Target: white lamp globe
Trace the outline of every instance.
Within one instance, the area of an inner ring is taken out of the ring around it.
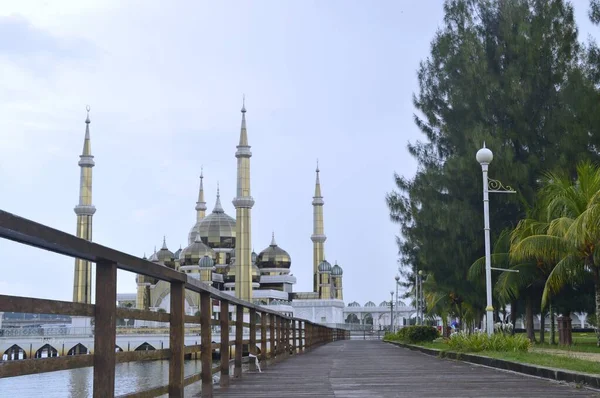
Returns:
[[[480,150],[479,149],[476,155],[476,160],[481,164],[490,164],[493,159],[493,154],[491,150],[485,147],[485,142],[484,145]]]

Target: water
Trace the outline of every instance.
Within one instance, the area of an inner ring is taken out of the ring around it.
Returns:
[[[51,372],[31,375],[0,379],[0,396],[13,396],[26,398],[33,397],[38,398],[41,394],[45,398],[82,398],[93,397],[93,367]],[[158,361],[145,361],[116,364],[115,396],[141,391],[168,384],[169,372],[169,363],[166,359]],[[184,366],[184,377],[190,376],[201,371],[201,360],[186,360]],[[186,397],[189,391],[199,392],[200,382],[186,388]]]

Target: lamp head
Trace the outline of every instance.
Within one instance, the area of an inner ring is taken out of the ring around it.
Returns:
[[[395,279],[397,283],[400,279],[400,276],[398,275],[397,276],[396,274]]]
[[[476,157],[477,161],[481,164],[490,164],[493,159],[493,155],[492,151],[485,146],[485,142],[484,141],[483,147],[477,152]]]
[[[418,274],[421,276],[423,276],[423,271],[421,270],[417,272],[419,273]]]

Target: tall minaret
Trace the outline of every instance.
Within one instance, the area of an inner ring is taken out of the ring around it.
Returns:
[[[90,120],[89,115],[90,107],[87,106],[86,130],[82,154],[80,156],[79,165],[81,169],[80,176],[80,184],[79,203],[74,209],[77,216],[77,224],[76,233],[77,237],[90,241],[92,240],[92,218],[96,210],[92,203],[92,169],[95,165],[91,151],[91,144],[89,128]],[[91,303],[92,291],[91,293],[92,278],[91,262],[78,259],[76,258],[74,272],[73,301],[83,303]]]
[[[206,202],[204,197],[203,178],[203,168],[201,168],[200,183],[198,200],[196,204],[195,208],[197,212],[197,222],[198,222],[205,218],[205,213],[207,209]]]
[[[317,160],[316,176],[315,191],[312,203],[313,207],[313,233],[310,238],[313,242],[313,292],[319,292],[318,270],[318,266],[324,259],[324,244],[326,240],[326,235],[324,234],[323,211],[324,200],[321,193],[320,181],[319,176],[320,171]]]
[[[241,109],[242,117],[239,143],[235,155],[237,159],[237,195],[232,202],[236,210],[236,233],[235,256],[236,260],[235,281],[235,293],[238,298],[250,301],[252,300],[252,272],[251,249],[251,210],[254,204],[254,200],[251,195],[250,186],[250,158],[252,155],[248,143],[245,114],[245,100]]]

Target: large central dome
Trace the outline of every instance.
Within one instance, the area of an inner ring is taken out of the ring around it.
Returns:
[[[219,190],[217,190],[217,197],[215,206],[211,214],[205,217],[198,225],[198,234],[202,242],[211,248],[222,248],[231,249],[235,247],[236,236],[236,220],[232,217],[226,214],[223,209],[221,204]]]

